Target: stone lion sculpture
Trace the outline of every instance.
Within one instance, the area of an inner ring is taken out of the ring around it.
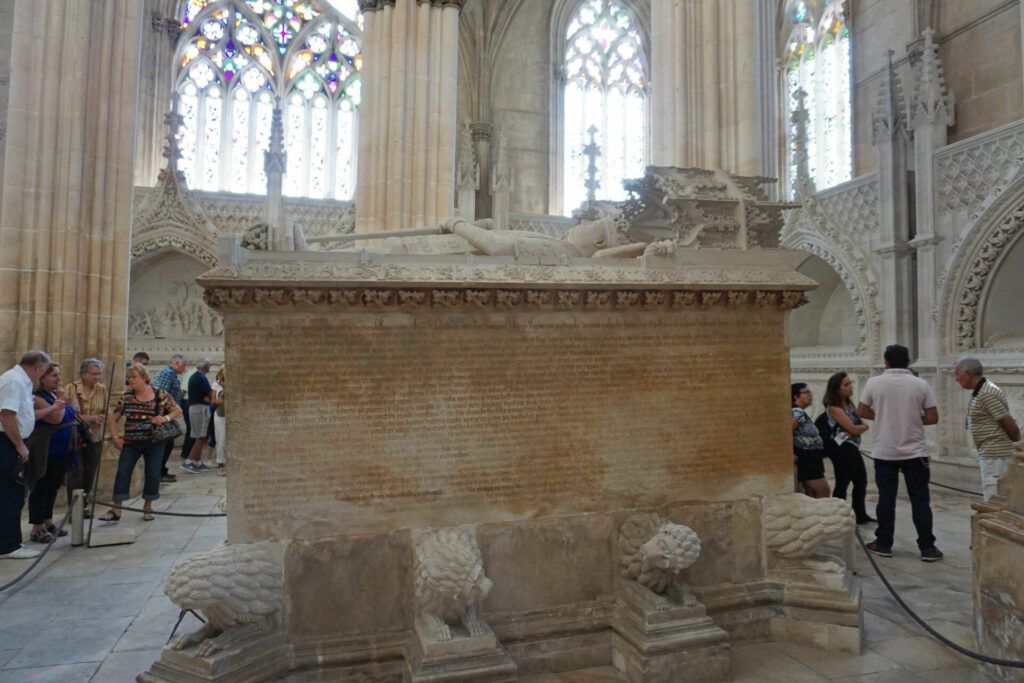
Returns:
[[[855,527],[855,515],[846,500],[834,498],[813,499],[803,494],[793,493],[766,498],[763,515],[764,521],[765,542],[769,551],[779,557],[789,560],[807,560],[813,557],[825,543],[836,540],[843,540],[852,535]]]
[[[621,526],[619,539],[621,572],[626,578],[633,579],[656,594],[663,594],[674,581],[679,572],[691,566],[699,558],[701,550],[700,539],[692,529],[666,520],[656,513],[643,513],[629,517]]]
[[[195,644],[197,657],[206,657],[237,643],[243,643],[259,633],[272,630],[282,603],[282,573],[268,543],[229,545],[188,558],[172,570],[166,582],[165,593],[181,610],[191,609],[201,613],[207,622],[195,632],[178,637],[170,644],[172,649],[181,650]]]
[[[481,554],[473,534],[465,529],[451,528],[429,532],[417,539],[414,548],[414,583],[417,617],[432,638],[438,641],[448,641],[452,639],[450,623],[460,622],[472,637],[485,635],[488,629],[477,613],[479,605],[489,593],[493,584],[485,575]]]

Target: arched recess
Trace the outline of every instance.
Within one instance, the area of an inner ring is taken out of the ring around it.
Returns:
[[[1003,194],[969,224],[956,246],[944,278],[938,312],[942,350],[945,357],[951,358],[966,350],[983,348],[985,344],[985,317],[1009,315],[1010,311],[994,311],[987,306],[992,295],[997,273],[1023,270],[1016,260],[1024,257],[1020,245],[1024,229],[1024,176],[1019,176]],[[1012,296],[1005,300],[1020,305]]]
[[[1015,241],[1004,249],[993,268],[993,275],[983,297],[983,304],[978,324],[981,342],[984,348],[1024,348],[1024,299],[1020,295],[1020,287],[1024,280],[1024,240],[1019,232]]]
[[[807,252],[817,258],[819,263],[828,267],[831,273],[818,272],[822,267],[809,260],[799,269],[815,279],[815,273],[827,278],[822,292],[816,290],[808,293],[812,304],[826,292],[830,299],[809,310],[817,310],[822,317],[842,315],[845,303],[836,290],[837,283],[835,279],[842,283],[849,304],[848,313],[856,320],[856,337],[842,338],[851,342],[853,354],[876,361],[880,356],[880,333],[881,319],[873,300],[878,286],[867,279],[862,270],[855,267],[834,244],[816,234],[800,231],[788,234],[781,247]],[[800,318],[796,318],[796,324],[800,324]]]
[[[159,238],[140,243],[139,255],[133,254],[129,295],[128,348],[131,352],[146,351],[155,363],[165,361],[174,353],[184,353],[192,358],[202,356],[218,361],[223,358],[223,329],[220,316],[203,302],[201,289],[195,279],[215,265],[216,256],[204,246],[173,236],[165,240]]]

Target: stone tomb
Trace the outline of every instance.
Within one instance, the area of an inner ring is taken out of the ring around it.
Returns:
[[[729,675],[729,638],[782,638],[859,651],[859,589],[840,563],[825,572],[815,544],[775,560],[763,526],[768,506],[807,513],[793,497],[785,318],[814,283],[793,271],[801,256],[778,250],[676,252],[671,258],[565,259],[546,264],[507,257],[401,256],[248,252],[226,243],[219,267],[200,278],[208,303],[223,316],[232,396],[229,411],[232,469],[228,485],[228,542],[260,548],[271,544],[282,556],[280,613],[266,623],[288,643],[289,657],[264,664],[265,677],[297,680],[513,680],[523,674],[616,664],[630,681],[721,680]],[[226,662],[198,680],[242,680],[228,660],[246,646],[228,640],[223,652],[192,655]],[[177,651],[165,656],[148,680],[171,680]],[[772,512],[776,536],[786,516]]]

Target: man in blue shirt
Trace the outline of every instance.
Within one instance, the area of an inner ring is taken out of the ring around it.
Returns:
[[[180,354],[175,354],[170,358],[170,363],[157,372],[151,380],[151,384],[154,388],[166,391],[178,405],[185,409],[182,400],[182,394],[179,376],[186,368],[186,358]],[[174,446],[174,439],[167,439],[165,443],[162,464],[161,482],[169,483],[176,481],[176,476],[170,473],[167,467],[167,462]]]
[[[196,370],[188,380],[187,395],[189,423],[189,435],[194,441],[187,458],[182,465],[183,470],[190,473],[196,473],[209,469],[201,460],[202,452],[208,442],[208,431],[211,420],[209,408],[212,398],[212,388],[206,376],[212,366],[209,360],[204,359],[196,363]]]

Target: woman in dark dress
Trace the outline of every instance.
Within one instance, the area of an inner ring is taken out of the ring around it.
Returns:
[[[813,394],[805,383],[795,383],[791,385],[793,445],[798,477],[806,495],[815,498],[825,498],[830,496],[829,484],[825,477],[823,458],[824,458],[824,445],[817,428],[804,409],[810,406],[813,400]]]

